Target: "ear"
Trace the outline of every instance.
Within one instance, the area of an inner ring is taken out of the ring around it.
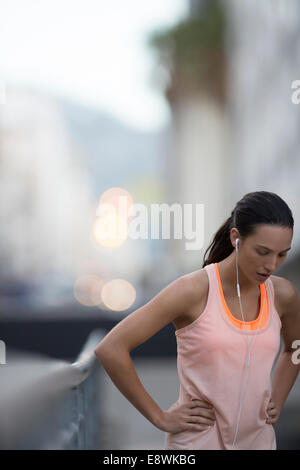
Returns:
[[[238,231],[237,229],[233,227],[231,230],[230,235],[230,237],[231,243],[234,249],[236,249],[236,239],[239,239],[240,241],[240,236]]]

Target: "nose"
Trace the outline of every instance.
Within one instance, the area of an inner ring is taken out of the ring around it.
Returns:
[[[277,268],[277,259],[276,257],[271,260],[271,258],[265,267],[265,270],[269,273],[274,272]]]

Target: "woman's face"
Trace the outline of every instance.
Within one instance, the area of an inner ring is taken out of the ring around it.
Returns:
[[[276,271],[285,260],[288,252],[291,246],[293,231],[290,227],[282,227],[264,224],[257,227],[255,233],[242,240],[242,245],[240,250],[239,248],[239,262],[246,276],[253,282],[263,283],[266,279]],[[259,276],[259,274],[267,274],[265,277]]]

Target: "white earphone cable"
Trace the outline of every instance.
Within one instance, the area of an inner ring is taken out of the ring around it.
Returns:
[[[261,317],[258,325],[256,329],[256,332],[253,339],[250,347],[249,341],[247,332],[245,334],[247,339],[248,345],[248,360],[247,364],[246,375],[243,384],[241,396],[238,417],[235,434],[234,439],[232,444],[232,448],[234,448],[237,436],[241,413],[245,390],[244,386],[247,381],[250,364],[250,354],[258,332],[261,320],[264,314],[264,307],[265,303],[266,291],[264,293],[264,299],[263,306],[261,312]],[[237,285],[237,292],[239,300],[240,306],[241,311],[244,324],[243,326],[246,326],[246,323],[244,317],[241,300],[240,292],[240,288],[238,278],[238,243],[239,239],[236,239],[236,263]]]

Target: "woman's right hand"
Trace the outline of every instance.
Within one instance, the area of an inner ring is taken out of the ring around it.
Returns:
[[[215,420],[215,414],[212,405],[205,401],[197,399],[192,399],[188,402],[185,402],[181,404],[176,403],[171,406],[168,410],[163,412],[161,422],[159,428],[166,432],[175,433],[183,431],[201,431],[214,424]]]

